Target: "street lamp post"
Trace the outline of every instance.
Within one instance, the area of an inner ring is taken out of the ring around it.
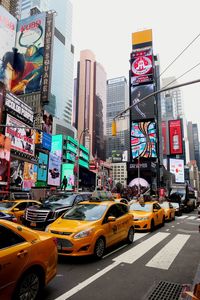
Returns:
[[[79,166],[80,150],[80,144],[83,133],[88,133],[88,128],[87,128],[83,130],[80,135],[78,143],[77,154],[77,193],[79,190]]]

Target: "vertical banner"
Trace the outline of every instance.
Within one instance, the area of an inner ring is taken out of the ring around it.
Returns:
[[[182,124],[180,119],[176,120],[170,120],[169,123],[169,131],[170,149],[170,154],[174,155],[179,154],[181,155],[183,152],[182,135]]]
[[[48,104],[51,87],[50,85],[51,83],[51,70],[53,51],[54,31],[54,13],[48,13],[47,11],[46,16],[46,30],[45,34],[44,53],[44,71],[42,80],[41,101],[44,104]]]
[[[8,181],[8,173],[10,158],[11,140],[7,137],[2,134],[0,134],[0,185],[7,185]]]
[[[50,152],[49,159],[48,176],[48,185],[56,186],[60,186],[61,170],[61,160],[58,156],[51,153]]]
[[[37,166],[33,164],[26,162],[24,162],[24,166],[23,181],[23,190],[29,190],[36,185],[35,184],[35,183],[37,179]]]
[[[162,142],[163,154],[166,155],[167,153],[167,130],[166,121],[162,121]]]
[[[180,159],[170,159],[170,172],[174,174],[175,176],[175,182],[178,183],[183,183],[185,182],[184,173],[184,160]]]
[[[75,184],[74,168],[74,164],[67,163],[62,165],[62,181],[65,175],[66,177],[68,182],[67,185],[67,189],[73,189]]]

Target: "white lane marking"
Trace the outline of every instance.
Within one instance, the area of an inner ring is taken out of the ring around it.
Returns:
[[[87,279],[70,290],[57,298],[54,300],[65,300],[69,298],[87,286],[102,276],[106,273],[113,269],[114,268],[121,263],[119,262],[113,262],[112,264],[100,271],[91,277]]]
[[[172,240],[155,255],[146,265],[146,266],[160,269],[167,270],[168,270],[170,266],[182,248],[187,241],[189,239],[190,235],[177,234]]]
[[[180,219],[184,219],[188,217],[189,216],[178,216],[177,219],[179,220]]]
[[[124,253],[121,255],[120,255],[114,259],[113,260],[120,263],[122,262],[131,264],[141,257],[152,248],[167,237],[171,233],[167,233],[161,232],[154,235],[138,245],[137,245]]]
[[[126,244],[122,246],[103,256],[103,259],[105,259],[105,258],[110,256],[115,253],[126,247],[128,244]],[[134,236],[134,242],[140,239],[146,235],[150,233],[135,233]]]
[[[188,220],[192,220],[196,219],[196,216],[191,216],[186,219]]]

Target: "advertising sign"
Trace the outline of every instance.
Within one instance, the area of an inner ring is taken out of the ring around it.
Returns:
[[[5,135],[9,137],[11,140],[11,149],[13,149],[30,155],[34,156],[35,145],[34,144],[34,131],[28,128],[17,128],[20,127],[26,127],[26,125],[22,122],[13,117],[8,114],[7,113],[6,125],[11,126],[12,127],[7,127],[5,131]]]
[[[34,15],[24,19],[20,20],[17,25],[16,43],[16,47],[18,51],[19,55],[21,55],[20,64],[21,70],[20,75],[17,79],[13,80],[11,86],[11,92],[18,95],[31,93],[36,92],[41,90],[42,74],[43,76],[44,69],[43,65],[44,61],[44,45],[45,33],[46,13],[42,13],[40,14]]]
[[[29,190],[33,187],[35,187],[35,185],[37,178],[37,166],[33,164],[26,162],[24,162],[24,166],[23,181],[23,190]]]
[[[3,108],[5,93],[4,88],[0,86],[0,125],[3,121]]]
[[[60,158],[52,153],[50,153],[49,158],[48,176],[48,185],[59,186],[60,186],[61,170],[61,162]]]
[[[146,48],[141,48],[134,50],[131,54],[131,85],[139,85],[137,84],[152,82],[153,80],[153,57],[152,48],[150,47],[144,47]]]
[[[39,159],[38,163],[39,163],[38,169],[38,173],[37,180],[40,181],[45,181],[46,183],[47,175],[47,171],[48,159],[48,155],[40,152],[39,155]]]
[[[141,101],[141,99],[150,94],[154,92],[154,88],[153,84],[149,84],[147,85],[143,85],[132,87],[131,88],[131,101],[130,105],[134,105],[132,109],[131,110],[131,120],[137,120],[154,118],[155,115],[154,106],[155,97],[153,96],[143,101]]]
[[[170,120],[169,123],[169,131],[170,149],[170,154],[181,154],[183,153],[182,134],[182,127],[181,120],[179,119],[177,120]]]
[[[149,121],[151,122],[132,122],[131,127],[131,158],[132,160],[139,157],[150,158],[156,158],[157,156],[156,148],[157,142],[156,130],[156,126],[155,122]]]
[[[73,189],[75,184],[74,169],[74,164],[67,163],[62,165],[62,181],[65,175],[66,177],[68,182],[67,187],[67,189]]]
[[[112,163],[127,162],[128,160],[128,152],[126,149],[125,151],[119,150],[112,150]]]
[[[42,130],[48,134],[52,134],[53,122],[53,116],[47,112],[45,110],[43,113],[43,121]]]
[[[63,142],[63,138],[62,135],[53,135],[52,137],[52,141],[51,152],[56,155],[60,158],[62,157]]]
[[[15,160],[11,160],[10,167],[10,183],[11,187],[16,188],[22,189],[23,185],[23,181],[24,165],[24,161]]]
[[[167,130],[166,121],[162,121],[162,142],[163,154],[166,155],[167,153]]]
[[[0,185],[7,185],[8,183],[8,174],[10,158],[10,154],[11,142],[10,138],[7,137],[2,134],[0,134]]]
[[[52,136],[51,135],[44,132],[42,134],[42,146],[43,148],[48,150],[51,151]]]
[[[170,159],[170,172],[174,174],[175,176],[175,182],[178,183],[183,183],[185,182],[184,173],[184,160],[180,159]]]
[[[10,112],[16,115],[17,117],[17,118],[21,119],[26,122],[33,124],[34,113],[33,112],[32,108],[30,107],[25,103],[11,93],[6,93],[5,102],[5,106],[8,110]]]
[[[19,71],[19,67],[18,69],[14,64],[14,56],[16,52],[15,49],[13,50],[15,43],[16,29],[17,21],[4,7],[0,6],[0,35],[1,39],[0,56],[0,81],[4,83],[5,85],[6,90],[10,90],[11,88],[11,83],[13,76],[15,72]],[[11,68],[8,67],[11,66]],[[18,59],[18,54],[17,57]]]

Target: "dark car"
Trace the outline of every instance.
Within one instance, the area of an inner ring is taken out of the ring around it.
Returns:
[[[17,218],[14,216],[0,211],[0,220],[6,220],[11,221],[16,223],[17,222]]]
[[[90,199],[91,194],[89,193],[64,193],[60,192],[62,193],[55,194],[46,199],[45,200],[41,205],[37,205],[27,208],[24,215],[22,219],[22,224],[28,227],[36,229],[43,230],[47,227],[46,226],[53,222],[64,213],[72,207],[80,202],[85,201]]]

